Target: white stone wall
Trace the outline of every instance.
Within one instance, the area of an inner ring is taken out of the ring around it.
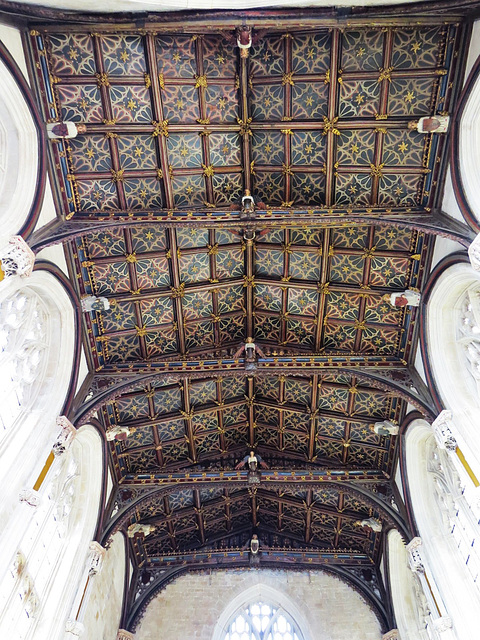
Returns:
[[[303,617],[306,628],[302,628],[306,640],[380,640],[382,636],[378,620],[361,596],[341,580],[320,571],[297,572],[265,570],[229,570],[206,573],[186,574],[167,586],[149,605],[135,635],[135,640],[158,640],[164,638],[170,640],[211,640],[218,620],[231,601],[244,591],[258,584],[264,584],[282,593],[290,600]],[[295,620],[302,627],[303,621]],[[295,612],[289,611],[291,615],[295,618]]]
[[[85,627],[84,637],[88,640],[115,640],[119,626],[123,597],[125,566],[125,540],[123,534],[119,532],[113,538],[112,544],[105,555],[101,572],[90,579],[92,585],[84,617],[82,621]]]

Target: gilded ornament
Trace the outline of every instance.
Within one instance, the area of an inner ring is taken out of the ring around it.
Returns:
[[[167,137],[169,136],[168,127],[169,120],[164,120],[160,122],[152,121],[152,125],[154,126],[154,129],[151,135],[154,137],[160,136]]]
[[[282,77],[282,84],[283,86],[287,85],[294,86],[293,76],[293,72],[287,72],[289,73],[284,73]]]
[[[147,89],[151,87],[151,79],[150,74],[146,73],[144,73],[144,78],[145,86]]]
[[[206,177],[211,177],[214,175],[215,171],[213,165],[208,165],[208,166],[202,163],[202,167],[204,171],[203,170],[203,175]]]
[[[330,132],[331,132],[335,135],[340,135],[340,131],[335,126],[335,125],[338,121],[338,116],[333,118],[330,120],[327,116],[323,116],[324,127],[323,130],[323,135],[325,135]]]
[[[124,169],[121,169],[117,171],[113,169],[111,171],[112,177],[112,181],[116,183],[119,182],[123,182],[124,180]]]
[[[183,298],[185,294],[185,283],[183,282],[178,286],[180,287],[171,287],[172,294],[171,295],[172,298]]]
[[[207,78],[205,74],[198,76],[197,74],[195,77],[195,87],[196,89],[201,88],[205,88],[208,86],[207,82]]]
[[[161,89],[165,89],[165,84],[164,77],[163,73],[159,73],[158,75],[159,85]]]
[[[148,329],[147,329],[144,324],[142,327],[135,326],[135,327],[137,334],[138,337],[146,337],[144,336],[148,333]]]
[[[394,68],[395,67],[391,66],[386,68],[381,68],[379,73],[378,82],[382,82],[384,80],[391,82],[391,74]]]
[[[109,87],[110,85],[109,79],[107,73],[96,73],[95,76],[97,79],[97,85],[99,88],[103,86],[105,87]]]
[[[370,170],[371,168],[370,175],[373,177],[383,178],[383,174],[382,170],[384,166],[384,164],[383,163],[378,165],[370,164]]]
[[[251,117],[244,121],[241,119],[237,117],[237,122],[240,126],[239,135],[242,136],[248,135],[251,136],[253,135],[250,126],[252,119]]]

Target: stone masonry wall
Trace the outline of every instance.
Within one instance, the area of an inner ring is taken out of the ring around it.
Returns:
[[[306,640],[381,640],[382,634],[378,620],[361,596],[341,580],[320,571],[296,572],[290,571],[252,570],[233,571],[234,570],[187,574],[170,583],[150,604],[137,628],[135,640],[211,640],[219,617],[235,598],[254,585],[263,584],[273,588],[288,598],[303,620],[295,620],[301,626]],[[289,611],[294,619],[296,613]]]

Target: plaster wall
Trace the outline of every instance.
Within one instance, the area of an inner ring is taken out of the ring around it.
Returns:
[[[339,579],[319,571],[305,571],[301,572],[264,570],[228,570],[198,574],[189,574],[182,576],[162,590],[149,605],[136,631],[135,640],[157,640],[162,637],[171,640],[211,640],[219,618],[234,598],[256,585],[263,585],[274,589],[287,598],[303,619],[298,620],[294,610],[288,611],[300,626],[306,640],[380,640],[382,636],[379,622],[364,600],[350,587]]]
[[[105,555],[101,572],[91,579],[92,585],[83,621],[85,628],[84,637],[94,640],[115,640],[119,626],[123,598],[125,567],[125,542],[123,534],[119,532],[114,536],[110,547]]]

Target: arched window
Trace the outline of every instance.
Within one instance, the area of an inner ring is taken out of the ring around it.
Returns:
[[[75,600],[79,586],[88,569],[89,543],[93,538],[99,510],[102,481],[102,447],[100,435],[93,427],[86,426],[79,429],[69,449],[55,459],[39,492],[40,504],[34,509],[25,505],[23,535],[16,541],[16,550],[7,571],[0,578],[0,637],[12,640],[28,640],[38,637],[55,639],[64,637],[66,618],[76,614]]]
[[[17,80],[4,61],[0,58],[0,84],[2,88],[0,100],[0,236],[2,240],[19,232],[27,221],[30,212],[39,194],[38,188],[40,164],[39,136],[31,111]]]
[[[0,388],[0,443],[22,412],[30,409],[34,404],[43,375],[48,356],[49,338],[47,334],[48,320],[48,307],[33,289],[25,288],[23,290],[13,293],[0,302],[0,368],[2,372],[2,384]]]
[[[213,640],[310,640],[310,632],[308,623],[302,612],[286,594],[264,583],[258,583],[243,591],[231,600],[219,617],[213,633]]]
[[[9,488],[8,496],[0,502],[0,518],[4,525],[14,510],[19,493],[26,487],[32,488],[45,462],[57,433],[56,418],[61,415],[71,381],[74,364],[76,331],[75,326],[75,311],[70,298],[60,280],[47,271],[33,271],[26,282],[23,278],[10,278],[0,284],[0,370],[1,374],[0,397],[0,484],[8,482]]]
[[[233,615],[223,640],[304,640],[304,637],[296,623],[286,611],[280,607],[261,601],[256,601],[245,605]]]
[[[455,637],[461,638],[476,634],[477,622],[476,612],[480,606],[480,591],[478,583],[479,558],[475,548],[478,544],[478,523],[462,489],[462,481],[451,455],[438,446],[432,427],[423,420],[415,420],[408,428],[405,441],[407,478],[412,507],[422,542],[421,549],[422,560],[418,562],[420,576],[426,601],[424,611],[426,621],[435,624],[448,615],[452,618]]]
[[[427,301],[425,332],[429,368],[434,379],[442,405],[453,412],[453,417],[457,430],[456,436],[460,446],[475,476],[480,479],[480,437],[478,427],[480,416],[480,276],[467,262],[459,262],[446,269],[438,276]]]

